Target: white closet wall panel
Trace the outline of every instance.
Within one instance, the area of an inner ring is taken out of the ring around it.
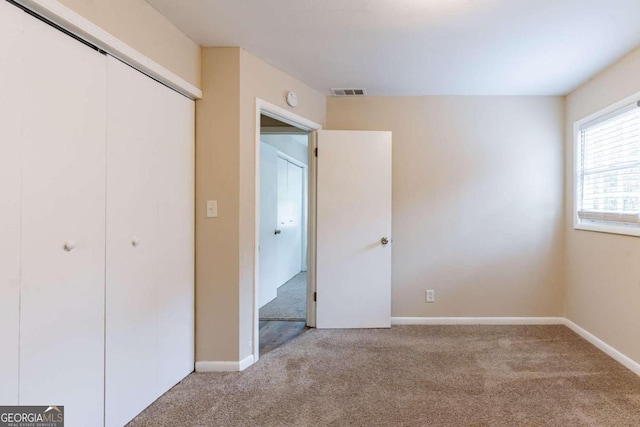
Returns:
[[[0,354],[0,405],[18,405],[19,337],[20,254],[20,219],[21,143],[22,120],[23,54],[21,47],[21,36],[26,14],[3,0],[0,4],[0,196],[0,340],[2,347]]]
[[[25,23],[22,47],[25,59],[23,93],[25,109],[23,132],[21,255],[22,264],[20,330],[20,405],[65,404],[65,416],[68,426],[102,425],[104,373],[105,172],[106,62],[105,56],[36,19],[28,18]]]
[[[158,344],[158,233],[158,177],[160,172],[155,161],[160,147],[161,132],[156,112],[161,99],[160,92],[163,87],[153,80],[115,59],[108,57],[107,201],[106,338],[105,413],[107,426],[122,426],[157,398]]]
[[[194,102],[168,88],[155,83],[160,89],[158,103],[158,154],[157,161],[159,172],[156,185],[159,196],[158,217],[158,328],[158,397],[194,370],[194,192],[194,140],[195,106]]]

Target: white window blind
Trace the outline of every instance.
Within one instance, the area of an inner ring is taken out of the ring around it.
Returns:
[[[577,214],[580,222],[601,222],[631,225],[640,225],[640,113],[639,102],[593,120],[580,126],[577,191]]]

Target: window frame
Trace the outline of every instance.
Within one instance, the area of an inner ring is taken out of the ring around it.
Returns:
[[[581,166],[580,162],[581,132],[580,128],[584,125],[616,112],[631,104],[640,102],[640,91],[585,117],[574,122],[573,127],[573,200],[573,229],[578,230],[599,232],[633,236],[640,236],[640,225],[636,225],[602,221],[584,222],[578,216],[579,172]]]

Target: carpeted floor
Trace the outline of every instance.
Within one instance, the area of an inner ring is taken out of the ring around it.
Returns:
[[[131,422],[131,427],[152,426],[492,426],[640,426],[640,378],[563,326],[397,326],[386,330],[311,330],[262,357],[258,363],[239,373],[193,373]]]
[[[301,272],[277,289],[277,298],[268,303],[259,310],[260,320],[277,320],[306,321],[306,293],[307,289],[306,272]]]

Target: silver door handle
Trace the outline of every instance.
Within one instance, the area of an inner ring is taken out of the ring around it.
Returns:
[[[381,240],[382,245],[387,245],[389,243],[389,239],[386,237],[382,237]]]
[[[274,234],[277,235],[281,234],[281,230],[277,229],[275,231],[274,229]]]

